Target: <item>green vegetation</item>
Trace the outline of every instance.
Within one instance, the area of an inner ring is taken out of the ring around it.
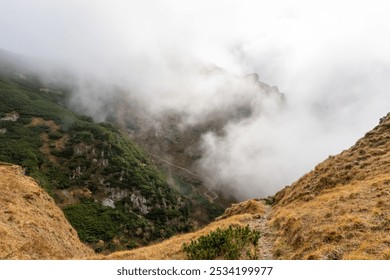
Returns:
[[[20,114],[20,123],[28,124],[32,117],[42,117],[48,120],[52,120],[59,124],[65,124],[65,122],[71,122],[76,119],[76,115],[63,107],[47,98],[47,93],[44,93],[32,88],[28,88],[0,77],[0,113],[3,114],[15,111]],[[52,93],[51,96],[56,96],[56,100],[63,102],[63,95],[58,93]]]
[[[168,186],[165,175],[157,168],[142,149],[110,123],[94,123],[91,117],[78,115],[63,107],[66,95],[57,91],[41,92],[37,83],[21,83],[0,78],[0,118],[7,117],[10,113],[19,115],[16,120],[0,120],[0,161],[21,165],[49,194],[53,196],[59,205],[64,205],[63,210],[83,241],[95,243],[102,239],[106,244],[103,250],[117,250],[118,246],[115,240],[120,240],[122,249],[147,244],[154,240],[166,238],[172,235],[192,229],[189,221],[190,209],[190,202]],[[115,201],[115,208],[105,207],[100,203],[112,189],[125,191],[126,195]],[[67,191],[72,196],[70,200],[62,191]],[[86,190],[90,194],[86,197],[80,190]],[[141,206],[137,199],[144,201]],[[137,198],[129,198],[133,193]]]
[[[17,121],[0,121],[0,129],[6,129],[6,133],[0,133],[0,161],[8,162],[20,165],[27,169],[27,173],[35,178],[48,192],[52,194],[52,186],[49,182],[46,172],[40,168],[49,161],[39,150],[43,143],[40,137],[41,133],[50,131],[49,127],[42,125],[32,126],[28,126],[33,117],[41,117],[47,120],[53,120],[58,123],[62,123],[66,120],[73,120],[77,117],[68,110],[67,110],[47,99],[38,91],[31,88],[26,88],[14,82],[0,78],[0,117],[5,117],[7,113],[16,112],[20,115]]]
[[[273,205],[275,202],[275,196],[268,196],[268,197],[264,199],[265,203],[268,205]]]
[[[78,203],[68,206],[63,209],[68,220],[77,228],[80,239],[85,242],[98,242],[99,240],[108,241],[118,235],[118,230],[127,231],[135,231],[135,229],[139,227],[144,228],[148,223],[142,218],[133,213],[124,211],[123,207],[119,207],[115,209],[101,205],[103,204],[95,202],[91,199],[83,199]]]
[[[193,197],[195,201],[201,205],[202,209],[206,212],[208,216],[216,218],[217,217],[221,216],[224,212],[224,208],[216,204],[210,203],[208,199],[205,198],[205,197],[198,194],[195,194]]]
[[[249,226],[243,227],[235,227],[229,226],[229,228],[223,230],[219,228],[205,236],[201,236],[198,240],[192,241],[188,246],[185,242],[183,245],[183,249],[186,253],[188,259],[201,260],[224,259],[229,259],[231,260],[240,259],[244,251],[249,259],[258,259],[257,255],[255,251],[260,236],[260,232],[249,229]]]
[[[181,194],[186,195],[191,195],[192,193],[192,184],[189,183],[182,178],[178,176],[177,175],[174,179],[177,186],[179,186],[179,190],[178,190]]]
[[[211,202],[202,195],[200,195],[199,190],[196,190],[196,186],[194,187],[195,183],[190,183],[183,178],[177,176],[174,178],[175,182],[178,187],[178,192],[182,195],[188,197],[194,204],[199,205],[199,207],[204,210],[206,214],[210,219],[210,221],[214,220],[217,217],[221,216],[224,212],[225,209],[219,205]]]
[[[100,203],[96,203],[92,201],[87,202],[74,204],[64,208],[64,212],[67,218],[74,227],[77,228],[79,237],[82,241],[91,242],[97,242],[101,240],[107,241],[112,239],[116,233],[115,221],[120,219],[121,217],[118,211],[111,211],[111,208],[102,206]]]

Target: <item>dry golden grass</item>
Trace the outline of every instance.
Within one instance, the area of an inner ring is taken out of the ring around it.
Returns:
[[[66,143],[69,139],[69,135],[65,134],[61,138],[56,140],[52,140],[49,138],[49,134],[47,132],[43,132],[40,134],[40,138],[42,142],[42,146],[40,147],[40,151],[47,156],[50,161],[54,163],[58,163],[57,157],[55,156],[51,153],[52,147],[54,147],[58,150],[61,150],[65,148]],[[42,125],[48,127],[50,130],[50,132],[54,132],[58,131],[61,127],[52,120],[44,120],[43,118],[37,117],[33,117],[31,121],[27,126],[32,127],[30,126],[35,126]]]
[[[263,201],[252,199],[239,203],[230,205],[232,206],[228,208],[227,208],[222,216],[217,218],[217,220],[223,219],[234,216],[235,215],[245,214],[262,215],[265,213],[265,207]]]
[[[41,125],[49,127],[51,132],[53,132],[59,130],[61,127],[52,120],[44,120],[43,118],[39,117],[33,117],[31,120],[30,124],[27,125],[30,126],[36,126]]]
[[[390,176],[383,178],[362,181],[336,187],[317,196],[308,202],[292,203],[286,206],[276,208],[271,223],[278,233],[274,248],[274,256],[281,259],[386,259],[390,245],[390,194],[389,190]]]
[[[138,248],[130,251],[117,252],[106,256],[102,255],[98,255],[92,258],[95,259],[100,259],[113,260],[117,259],[136,260],[181,260],[186,259],[186,255],[182,250],[182,243],[188,243],[199,238],[200,236],[205,235],[219,228],[223,229],[232,226],[243,226],[253,219],[252,215],[248,214],[243,214],[241,215],[237,215],[211,223],[211,224],[204,228],[195,232],[175,236],[167,240],[160,243],[145,247]]]
[[[76,232],[67,221],[61,210],[55,204],[53,199],[44,191],[40,188],[32,178],[22,175],[22,168],[15,166],[0,163],[0,259],[59,259],[82,258],[92,255],[93,251],[83,244],[79,240]]]
[[[310,172],[292,185],[279,192],[276,196],[276,202],[269,223],[277,237],[273,251],[274,257],[280,259],[390,259],[390,115],[378,126],[367,134],[352,147],[338,155],[330,158],[317,166],[314,171]]]

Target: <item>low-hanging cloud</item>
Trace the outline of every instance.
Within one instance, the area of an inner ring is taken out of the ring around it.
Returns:
[[[159,116],[169,111],[184,115],[182,125],[192,125],[203,122],[212,116],[233,110],[241,105],[250,105],[253,110],[252,114],[240,120],[226,123],[222,134],[208,133],[202,136],[202,157],[198,164],[198,172],[205,176],[210,187],[227,190],[239,198],[269,195],[301,176],[330,154],[335,154],[348,147],[377,123],[378,119],[389,111],[390,67],[389,42],[390,20],[386,14],[385,1],[354,1],[350,3],[337,1],[218,1],[126,1],[122,0],[104,1],[51,1],[47,0],[27,1],[1,1],[0,33],[0,47],[16,52],[65,65],[73,74],[72,86],[74,90],[73,106],[103,122],[115,109],[113,99],[135,106],[158,123]],[[278,87],[286,96],[286,105],[280,108],[278,99],[268,95],[250,79],[242,78],[251,73],[259,73],[261,81]]]

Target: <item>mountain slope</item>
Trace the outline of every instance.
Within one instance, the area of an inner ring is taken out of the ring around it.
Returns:
[[[369,132],[352,147],[338,155],[330,157],[296,182],[279,192],[273,197],[261,201],[251,200],[237,204],[226,210],[222,218],[197,232],[178,236],[159,244],[131,251],[119,252],[100,258],[109,259],[133,259],[142,258],[165,259],[186,259],[181,246],[220,227],[249,225],[253,228],[261,231],[263,242],[259,241],[258,254],[263,259],[390,259],[390,114],[388,114],[379,125]],[[266,205],[272,203],[271,209]]]
[[[136,247],[205,225],[223,212],[223,208],[212,199],[204,191],[192,186],[174,173],[167,174],[144,149],[133,140],[129,139],[128,133],[118,127],[115,123],[95,123],[91,117],[75,113],[67,108],[72,92],[75,88],[74,77],[64,70],[0,49],[0,161],[21,165],[55,200],[64,211],[71,224],[76,228],[82,241],[86,242],[96,250],[106,252]],[[125,93],[112,89],[110,100],[116,100]],[[108,104],[104,110],[115,111],[121,108]],[[46,75],[49,70],[51,79]]]
[[[280,259],[390,259],[390,113],[381,119],[381,123],[357,142],[354,146],[338,155],[330,158],[320,164],[312,171],[290,186],[277,193],[270,224],[275,230],[277,237],[274,248],[274,257]]]
[[[169,186],[164,175],[141,148],[110,123],[94,123],[91,118],[75,114],[62,106],[66,95],[56,89],[40,88],[39,83],[21,83],[0,77],[0,161],[21,165],[29,175],[36,179],[42,187],[52,195],[78,233],[82,240],[92,245],[99,251],[113,251],[147,244],[152,241],[164,238],[191,229],[191,202]]]
[[[37,185],[35,181],[26,176],[22,175],[22,168],[16,166],[0,164],[0,203],[1,207],[0,224],[0,259],[57,259],[84,258],[93,254],[93,251],[85,245],[81,243],[76,232],[67,221],[62,211],[55,205],[54,200]]]

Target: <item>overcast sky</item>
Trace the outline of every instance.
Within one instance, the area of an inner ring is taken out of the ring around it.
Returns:
[[[82,74],[91,74],[113,83],[131,84],[132,88],[145,95],[164,89],[176,94],[186,85],[197,85],[193,94],[201,94],[200,79],[188,84],[189,69],[198,63],[215,64],[234,74],[241,75],[258,72],[261,80],[271,85],[275,85],[286,94],[289,109],[281,116],[255,119],[248,123],[230,127],[224,139],[211,135],[205,137],[205,150],[209,156],[204,162],[210,170],[225,170],[220,175],[221,182],[231,182],[234,176],[234,184],[246,183],[243,197],[261,194],[270,194],[296,179],[330,154],[336,154],[349,147],[360,137],[378,123],[378,119],[387,113],[390,107],[390,22],[388,1],[371,0],[367,1],[279,1],[212,0],[202,1],[140,1],[113,0],[109,1],[0,0],[0,48],[26,55],[61,62]],[[249,146],[256,149],[256,145],[268,148],[269,154],[254,156],[249,152],[244,158],[242,154]],[[265,170],[263,175],[259,175],[259,169]]]

